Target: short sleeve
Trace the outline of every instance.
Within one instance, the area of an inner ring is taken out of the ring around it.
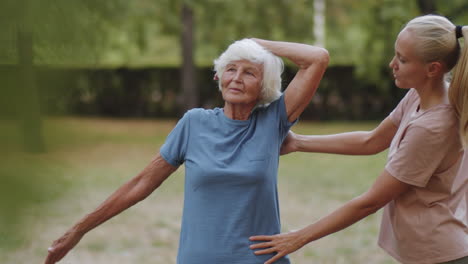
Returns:
[[[282,94],[279,99],[273,102],[267,107],[269,111],[271,111],[275,113],[277,120],[279,120],[279,127],[282,138],[284,139],[292,126],[297,123],[298,119],[294,120],[293,122],[289,122],[284,99],[284,94]]]
[[[422,127],[416,126],[411,126],[407,128],[405,136],[399,143],[397,151],[388,162],[385,168],[392,176],[403,182],[420,187],[425,187],[427,183],[436,170],[443,159],[446,155],[449,147],[447,143],[451,134],[449,133],[436,133]]]
[[[413,98],[410,98],[416,95],[413,93],[417,92],[413,89],[411,89],[399,103],[395,109],[391,112],[389,116],[393,123],[397,126],[401,125],[400,124],[406,109],[408,107],[409,103],[409,101]]]
[[[184,163],[189,139],[190,121],[190,110],[180,119],[174,128],[167,137],[165,142],[160,149],[160,153],[163,158],[174,167],[177,167]]]

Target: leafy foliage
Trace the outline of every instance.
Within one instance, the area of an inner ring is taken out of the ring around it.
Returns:
[[[196,1],[188,0],[90,1],[63,1],[3,0],[0,4],[0,62],[5,63],[15,63],[17,59],[15,44],[16,38],[15,31],[20,26],[27,26],[34,32],[36,63],[43,64],[72,64],[84,66],[126,66],[135,67],[180,65],[181,61],[180,37],[182,29],[180,14],[183,2],[193,7],[195,18],[195,63],[200,66],[210,66],[212,62],[226,46],[235,40],[247,37],[253,37],[313,43],[313,0],[279,0],[274,2],[266,0],[247,0],[243,1],[225,0],[210,0]],[[393,52],[393,43],[399,30],[409,19],[420,14],[416,1],[394,0],[365,0],[361,1],[343,0],[328,0],[326,8],[326,46],[332,56],[331,65],[357,65],[357,74],[373,84],[382,77],[381,69],[385,68]],[[467,20],[468,6],[463,0],[447,1],[436,1],[437,10],[460,24]]]
[[[386,79],[384,75],[389,73],[383,70],[388,68],[387,66],[394,54],[394,42],[399,31],[403,28],[404,24],[412,18],[418,15],[418,11],[414,1],[396,0],[383,0],[381,1],[368,1],[368,12],[365,12],[365,15],[361,14],[359,22],[360,28],[364,29],[362,32],[362,45],[357,53],[360,55],[355,62],[357,74],[366,82],[371,83],[379,83],[381,79]],[[390,87],[378,86],[382,89],[387,89]]]
[[[126,7],[125,1],[120,0],[99,2],[89,0],[79,1],[60,1],[46,0],[42,1],[26,0],[5,0],[0,3],[0,28],[2,32],[0,36],[0,56],[2,63],[16,64],[18,59],[17,40],[17,35],[19,31],[27,32],[32,35],[34,43],[34,62],[38,64],[61,64],[65,63],[84,64],[95,63],[99,53],[105,49],[104,44],[110,40],[110,34],[117,25],[119,16]]]

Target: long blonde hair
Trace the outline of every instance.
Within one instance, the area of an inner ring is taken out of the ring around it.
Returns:
[[[449,90],[449,98],[451,103],[454,107],[460,121],[460,134],[464,147],[467,147],[468,143],[468,35],[463,29],[467,30],[466,26],[462,28],[462,34],[464,41],[463,46],[459,60],[454,69],[453,73],[452,80]]]
[[[438,15],[425,15],[413,19],[404,27],[410,29],[417,41],[417,48],[418,54],[425,62],[440,61],[446,66],[448,72],[453,69],[449,92],[449,99],[455,110],[460,123],[459,124],[460,134],[464,147],[468,146],[468,33],[463,32],[463,29],[468,30],[466,26],[462,28],[462,35],[464,42],[463,48],[461,50],[459,41],[456,35],[456,26],[446,18]]]

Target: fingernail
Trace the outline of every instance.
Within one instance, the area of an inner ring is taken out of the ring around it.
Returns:
[[[53,247],[49,247],[48,250],[48,252],[52,252],[53,251]]]

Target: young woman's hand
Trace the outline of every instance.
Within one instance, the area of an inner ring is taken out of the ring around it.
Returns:
[[[294,133],[295,132],[289,131],[287,136],[283,142],[282,147],[281,145],[280,155],[284,155],[289,153],[297,151],[296,138],[296,134]]]
[[[268,236],[262,235],[249,237],[251,241],[263,241],[260,243],[254,244],[249,247],[253,250],[260,249],[253,253],[257,255],[270,254],[276,252],[276,255],[269,259],[265,264],[269,264],[273,263],[283,257],[301,248],[306,244],[299,231],[292,232],[274,235]]]

